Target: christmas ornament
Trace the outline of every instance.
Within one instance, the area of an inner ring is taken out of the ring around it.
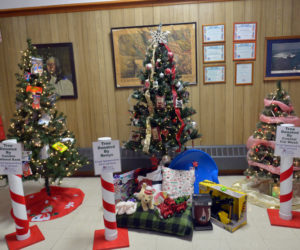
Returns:
[[[164,130],[163,129],[161,133],[166,137],[168,136],[169,132],[169,130],[165,129]]]
[[[139,119],[133,119],[133,121],[132,121],[134,126],[140,125],[139,124]]]
[[[24,72],[24,77],[27,82],[29,82],[31,74],[32,73],[27,72],[25,74]]]
[[[146,64],[146,68],[147,70],[151,70],[152,69],[152,65],[153,64],[150,63]]]
[[[49,123],[51,119],[49,115],[47,114],[43,114],[41,118],[38,120],[38,124],[40,125],[44,125],[48,126]]]
[[[160,78],[164,78],[164,73],[161,72],[159,75]]]
[[[52,148],[53,148],[61,153],[62,153],[68,149],[68,147],[63,144],[64,143],[58,142],[54,144],[53,143]]]
[[[149,89],[148,88],[150,87],[150,83],[149,79],[146,79],[145,82],[145,88]]]
[[[175,118],[171,121],[174,123],[177,123],[177,118]]]
[[[33,96],[33,100],[32,107],[34,109],[39,109],[40,107],[40,95],[33,95],[32,98]]]
[[[173,60],[173,56],[174,56],[172,52],[170,52],[172,51],[168,52],[168,57],[169,61],[172,61]]]
[[[196,129],[197,125],[198,124],[194,121],[192,121],[191,124],[192,128],[195,129]]]
[[[167,43],[167,37],[170,32],[169,31],[163,32],[161,30],[161,25],[158,26],[160,27],[156,30],[152,31],[150,31],[151,39],[148,40],[152,43]]]
[[[41,88],[43,87],[40,87],[28,85],[26,88],[26,92],[31,92],[33,94],[42,94],[43,89]]]
[[[29,162],[25,162],[23,163],[22,164],[23,176],[26,177],[32,175],[32,171],[30,165],[30,163]]]
[[[49,149],[50,149],[48,144],[47,144],[45,145],[44,145],[39,154],[40,158],[43,160],[49,158]]]
[[[156,107],[159,108],[165,108],[165,96],[156,96]]]
[[[161,136],[160,131],[158,127],[155,127],[151,129],[152,139],[157,141],[161,141]]]
[[[31,60],[32,67],[31,68],[31,74],[37,74],[41,75],[43,72],[43,60],[40,58],[32,57]]]
[[[153,84],[153,88],[157,89],[158,87],[158,81],[154,81]]]
[[[176,106],[174,107],[178,108],[182,108],[183,105],[183,101],[182,100],[176,99]]]
[[[183,84],[179,81],[175,84],[176,88],[178,88]]]
[[[171,72],[170,68],[166,68],[168,69],[165,69],[165,75],[170,75],[171,73]]]
[[[132,133],[131,135],[131,139],[129,140],[136,142],[138,142],[140,139],[140,134],[138,133]]]

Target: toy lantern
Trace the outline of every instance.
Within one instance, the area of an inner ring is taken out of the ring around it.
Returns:
[[[192,211],[193,218],[194,222],[194,229],[199,231],[206,230],[210,230],[212,229],[212,225],[210,221],[211,215],[211,210],[212,200],[209,194],[193,194]]]

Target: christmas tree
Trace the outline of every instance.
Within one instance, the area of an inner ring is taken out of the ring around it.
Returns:
[[[68,130],[66,126],[66,118],[63,113],[57,111],[55,102],[58,96],[54,93],[54,89],[50,86],[46,72],[43,68],[43,60],[38,57],[36,48],[32,45],[30,40],[27,40],[28,48],[22,52],[21,63],[18,65],[22,73],[15,74],[18,82],[16,93],[16,109],[11,120],[9,131],[8,138],[15,139],[24,145],[24,151],[31,152],[27,164],[23,164],[23,175],[26,180],[39,179],[40,177],[45,178],[45,185],[49,196],[50,194],[50,184],[57,180],[59,182],[66,176],[70,176],[75,171],[88,162],[80,156],[76,147],[76,142],[73,133]]]
[[[137,102],[130,111],[132,115],[131,120],[131,136],[129,140],[125,145],[125,148],[136,151],[142,151],[148,154],[168,154],[169,150],[184,151],[183,145],[189,140],[199,138],[196,123],[189,117],[195,113],[195,110],[187,105],[189,101],[189,93],[185,88],[190,84],[187,82],[182,82],[180,74],[176,70],[174,56],[167,44],[167,32],[162,32],[160,25],[157,31],[151,31],[152,38],[151,43],[147,50],[145,59],[143,63],[144,69],[140,74],[140,78],[143,88],[135,90],[131,96]]]
[[[280,156],[274,156],[274,152],[276,136],[276,130],[278,125],[286,123],[290,123],[296,126],[300,126],[300,119],[296,116],[291,102],[290,97],[286,91],[282,88],[280,80],[277,84],[277,88],[275,93],[270,93],[264,101],[264,109],[260,116],[260,120],[257,124],[253,136],[249,137],[247,144],[249,150],[247,155],[249,167],[245,172],[245,175],[255,177],[272,179],[275,183],[279,182],[280,168]],[[300,158],[294,158],[293,164],[295,170],[300,170]],[[294,178],[299,178],[300,176],[297,171],[294,171]]]

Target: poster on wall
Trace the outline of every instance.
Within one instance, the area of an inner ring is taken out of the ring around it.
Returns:
[[[221,42],[225,42],[225,25],[223,24],[217,24],[215,25],[203,25],[202,27],[202,31],[203,43]]]
[[[233,40],[236,41],[254,41],[256,40],[257,28],[257,23],[255,22],[245,22],[241,23],[234,23],[234,36]]]
[[[239,63],[235,63],[235,84],[238,85],[252,85],[253,83],[253,67],[254,63],[252,62],[237,62]]]
[[[114,57],[114,67],[116,87],[118,88],[131,87],[142,87],[138,75],[143,68],[143,64],[147,48],[150,44],[149,40],[151,37],[150,31],[152,31],[158,27],[158,25],[152,25],[150,26],[120,27],[111,29],[112,44]],[[193,84],[197,84],[197,70],[196,27],[196,22],[191,23],[167,24],[162,24],[162,32],[169,31],[168,40],[167,45],[173,53],[176,64],[176,70],[182,75],[182,80]]]
[[[300,79],[300,36],[286,36],[282,37],[265,37],[265,69],[264,80],[279,80]]]
[[[39,56],[43,58],[44,70],[46,70],[49,82],[54,88],[56,93],[63,99],[77,98],[77,93],[76,78],[74,60],[72,43],[53,43],[49,44],[33,44],[36,46]]]

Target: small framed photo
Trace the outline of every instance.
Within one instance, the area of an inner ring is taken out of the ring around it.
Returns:
[[[254,63],[252,62],[236,62],[235,65],[235,85],[252,85],[253,83],[253,73]]]
[[[59,95],[61,99],[68,99],[73,98],[73,99],[77,98],[77,93],[76,78],[74,61],[73,48],[72,43],[52,43],[50,44],[33,44],[37,47],[37,52],[43,59],[44,69],[47,73],[50,85],[54,86],[54,91]]]
[[[238,43],[233,43],[233,60],[255,60],[256,58],[256,42],[242,42]]]
[[[204,75],[203,73],[204,80],[204,84],[217,83],[225,83],[226,79],[225,65],[216,65],[212,66],[204,66],[204,71],[203,69]]]
[[[300,36],[285,36],[281,37],[265,37],[265,53],[264,76],[264,80],[281,80],[300,79]]]
[[[221,42],[225,42],[225,25],[223,24],[218,24],[214,25],[203,25],[202,28],[203,43]]]
[[[213,44],[215,45],[209,44],[203,44],[203,63],[210,63],[221,62],[225,62],[225,45],[223,44]]]
[[[233,38],[234,41],[254,41],[256,40],[257,28],[257,23],[255,22],[244,22],[240,23],[234,23],[234,27]]]

